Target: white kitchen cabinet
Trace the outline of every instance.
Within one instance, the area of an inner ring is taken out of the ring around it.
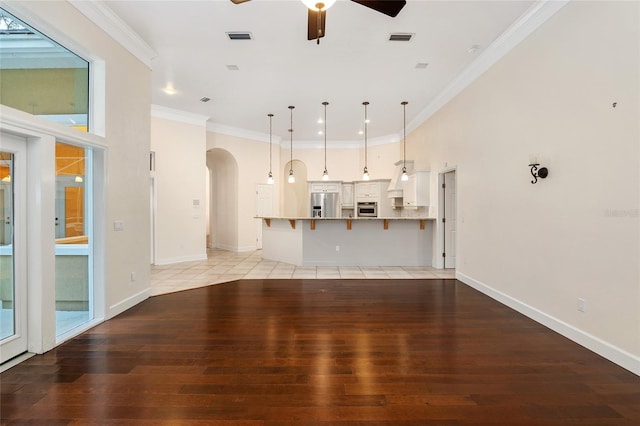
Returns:
[[[356,195],[357,202],[379,201],[380,195],[380,182],[368,182],[357,182],[355,185]]]
[[[343,208],[352,208],[354,205],[354,187],[353,183],[342,183],[342,193],[341,202]]]
[[[341,186],[339,182],[309,182],[309,193],[320,193],[324,192],[329,193],[340,193],[340,186]]]
[[[403,194],[403,207],[420,207],[429,205],[429,180],[430,172],[426,171],[418,171],[413,174],[409,175],[408,180],[402,182]]]

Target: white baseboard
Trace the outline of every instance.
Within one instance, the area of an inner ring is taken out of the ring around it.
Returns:
[[[109,307],[107,312],[106,319],[110,319],[143,301],[150,297],[150,288],[148,288],[136,294]]]
[[[201,254],[188,256],[176,257],[172,258],[156,259],[155,265],[165,265],[185,262],[196,261],[207,260],[207,253]]]
[[[628,352],[579,329],[546,313],[524,303],[493,288],[462,273],[456,271],[456,278],[460,281],[505,305],[543,325],[586,348],[611,361],[635,374],[640,376],[640,357],[634,355]]]

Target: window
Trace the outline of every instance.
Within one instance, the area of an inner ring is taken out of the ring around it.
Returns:
[[[89,94],[89,63],[72,52],[37,31],[4,10],[0,8],[0,103],[7,106],[72,127],[88,131]]]

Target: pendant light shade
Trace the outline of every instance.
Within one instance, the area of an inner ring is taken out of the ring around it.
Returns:
[[[408,176],[406,166],[406,105],[409,103],[406,101],[404,101],[400,103],[403,105],[403,164],[401,180],[404,181],[408,181]]]
[[[293,168],[293,152],[292,148],[293,138],[293,117],[292,119],[293,110],[296,106],[289,106],[290,112],[290,126],[289,130],[290,136],[290,167],[288,179],[288,183],[295,183],[295,178]]]
[[[367,130],[369,119],[368,121],[367,108],[370,102],[363,102],[364,110],[364,141],[365,145],[364,156],[365,161],[364,162],[364,166],[362,180],[368,181],[370,178],[368,171],[367,164],[367,139],[368,135]]]
[[[272,118],[274,115],[270,113],[269,115],[268,113],[269,121],[269,169],[267,183],[269,184],[273,184],[274,182],[272,171]]]
[[[327,169],[327,160],[326,162],[327,154],[327,134],[326,130],[327,116],[327,106],[329,103],[325,101],[321,104],[324,106],[324,169],[322,179],[324,181],[328,181],[329,177]]]

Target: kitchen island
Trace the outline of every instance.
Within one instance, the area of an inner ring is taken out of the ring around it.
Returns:
[[[301,218],[261,217],[262,223],[262,258],[302,266],[432,266],[434,218],[395,217],[391,218]]]

